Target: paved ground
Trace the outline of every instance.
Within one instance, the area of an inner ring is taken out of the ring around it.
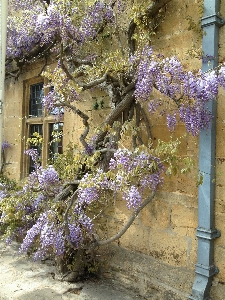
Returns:
[[[53,279],[53,275],[55,270],[53,266],[41,263],[34,262],[26,257],[18,255],[18,246],[15,242],[11,246],[7,246],[2,242],[0,242],[0,300],[9,300],[13,299],[26,300],[48,300],[52,299],[57,300],[63,299],[86,300],[138,300],[141,298],[133,294],[129,291],[122,290],[114,285],[104,281],[93,281],[78,283],[70,283],[58,281]]]

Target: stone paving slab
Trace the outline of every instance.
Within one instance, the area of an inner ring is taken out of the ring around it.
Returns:
[[[123,290],[116,285],[110,284],[106,281],[87,281],[79,283],[71,283],[55,280],[53,275],[55,271],[54,266],[49,265],[33,261],[27,257],[18,255],[18,246],[17,242],[7,247],[1,240],[0,245],[0,300],[12,300],[16,299],[21,300],[48,300],[52,299],[57,300],[66,300],[70,299],[79,300],[137,300],[141,299],[139,296],[135,295],[129,291]]]

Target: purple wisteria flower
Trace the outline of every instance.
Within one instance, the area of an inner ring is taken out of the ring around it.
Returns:
[[[4,150],[10,147],[10,145],[8,141],[3,141],[2,144],[2,152],[4,152]]]
[[[30,148],[32,149],[25,150],[25,151],[24,153],[30,156],[33,161],[33,162],[37,162],[39,159],[39,154],[37,150],[37,149]]]
[[[54,242],[54,246],[55,254],[59,256],[63,254],[65,251],[66,250],[65,245],[65,241],[64,232],[62,228],[59,228],[56,232]]]
[[[114,154],[114,158],[111,159],[109,165],[109,169],[112,170],[116,169],[119,165],[121,165],[123,166],[125,170],[129,171],[132,166],[132,152],[127,149],[118,149]]]
[[[54,167],[50,165],[45,169],[41,167],[38,168],[38,172],[37,177],[38,175],[38,181],[41,189],[45,190],[46,191],[51,191],[55,193],[59,192],[60,187],[59,186],[59,176],[57,172],[54,168]]]
[[[5,190],[0,190],[0,204],[2,200],[10,194]]]
[[[69,231],[69,236],[66,238],[70,239],[71,242],[78,248],[78,247],[83,240],[83,237],[81,229],[79,225],[79,224],[74,223],[72,224],[69,223],[68,225]]]
[[[176,113],[172,114],[174,115],[167,114],[167,126],[170,131],[174,131],[176,127],[177,121],[176,117]]]
[[[88,155],[92,155],[95,149],[94,145],[92,144],[87,144],[87,145],[85,149],[85,153]]]
[[[94,225],[90,217],[89,217],[85,214],[81,214],[79,217],[79,222],[88,232],[92,232],[92,229]]]
[[[156,99],[149,101],[148,108],[149,113],[153,113],[157,111],[158,107],[161,105],[161,101],[159,99]]]
[[[37,220],[35,224],[28,230],[26,235],[20,247],[19,252],[20,253],[22,253],[27,252],[33,242],[35,238],[41,231],[45,224],[46,225],[48,222],[48,212],[44,212],[44,213],[40,215],[40,216]]]
[[[203,107],[199,106],[190,107],[186,107],[182,105],[179,110],[180,118],[180,120],[184,122],[186,126],[187,131],[191,133],[194,136],[198,135],[200,130],[203,129],[208,129],[213,118],[211,112]]]
[[[149,174],[144,176],[140,179],[140,184],[142,188],[151,188],[152,190],[156,190],[157,187],[163,184],[164,181],[162,177],[161,176],[161,172],[157,172],[153,174]]]
[[[88,38],[92,38],[96,36],[99,26],[105,22],[112,23],[114,20],[114,16],[113,11],[111,7],[105,3],[101,1],[97,1],[91,6],[89,6],[88,11],[87,9],[86,15],[81,23],[80,28],[85,40]]]
[[[135,96],[137,101],[146,101],[149,100],[154,87],[156,89],[168,97],[177,104],[177,110],[172,114],[167,112],[167,124],[170,131],[174,131],[176,124],[176,116],[180,115],[180,121],[184,122],[189,133],[195,135],[199,134],[199,131],[203,129],[208,129],[212,120],[212,114],[207,108],[207,103],[217,97],[219,85],[225,88],[225,66],[220,67],[218,72],[211,70],[205,73],[200,70],[197,74],[190,71],[184,71],[180,62],[176,57],[164,58],[154,55],[151,47],[145,47],[143,51],[142,56],[138,53],[133,57],[131,62],[137,64],[136,85]],[[152,113],[156,111],[159,105],[155,99],[154,101],[150,101],[149,108],[149,112]]]
[[[83,188],[79,188],[78,195],[78,200],[80,205],[89,205],[91,202],[96,201],[99,199],[99,192],[97,187],[93,186],[89,187]]]
[[[37,210],[42,202],[46,200],[47,200],[46,194],[45,196],[43,193],[39,193],[37,197],[33,200],[32,207],[33,210]]]
[[[142,198],[139,191],[137,187],[133,186],[131,186],[128,190],[127,192],[123,193],[123,199],[125,199],[126,200],[128,209],[132,208],[136,209],[135,208],[139,207],[142,201]]]
[[[50,211],[45,211],[47,212],[42,213],[37,220],[33,226],[28,230],[26,235],[19,249],[19,253],[23,253],[28,251],[35,239],[39,236],[39,243],[40,245],[34,255],[35,260],[42,258],[47,252],[47,251],[52,249],[56,255],[62,255],[65,251],[65,242],[64,233],[63,229],[59,227],[55,221],[55,216],[54,212]]]

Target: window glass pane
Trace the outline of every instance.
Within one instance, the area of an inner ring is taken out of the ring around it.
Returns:
[[[49,158],[50,160],[54,160],[55,156],[58,154],[62,154],[63,152],[63,123],[61,122],[59,123],[53,123],[49,124]]]
[[[31,85],[30,88],[30,109],[29,116],[32,117],[38,117],[43,115],[42,98],[43,100],[44,92],[43,87],[43,83],[37,83],[39,84]]]
[[[30,138],[33,138],[34,137],[34,133],[36,132],[43,136],[43,129],[42,124],[34,124],[30,125]],[[32,144],[30,146],[31,149],[36,149],[38,152],[40,158],[41,158],[42,152],[42,146],[40,145],[36,146]],[[30,173],[35,170],[34,163],[30,157],[29,169],[29,173]]]

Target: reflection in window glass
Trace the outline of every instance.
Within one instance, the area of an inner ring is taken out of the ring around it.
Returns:
[[[50,144],[49,149],[49,159],[54,162],[54,158],[58,155],[56,154],[62,154],[63,152],[63,123],[61,122],[52,124],[54,123],[49,124],[49,135],[50,133],[49,140]]]
[[[29,116],[32,117],[38,117],[43,115],[42,98],[43,100],[44,92],[43,87],[43,83],[39,83],[30,86],[30,109]]]

